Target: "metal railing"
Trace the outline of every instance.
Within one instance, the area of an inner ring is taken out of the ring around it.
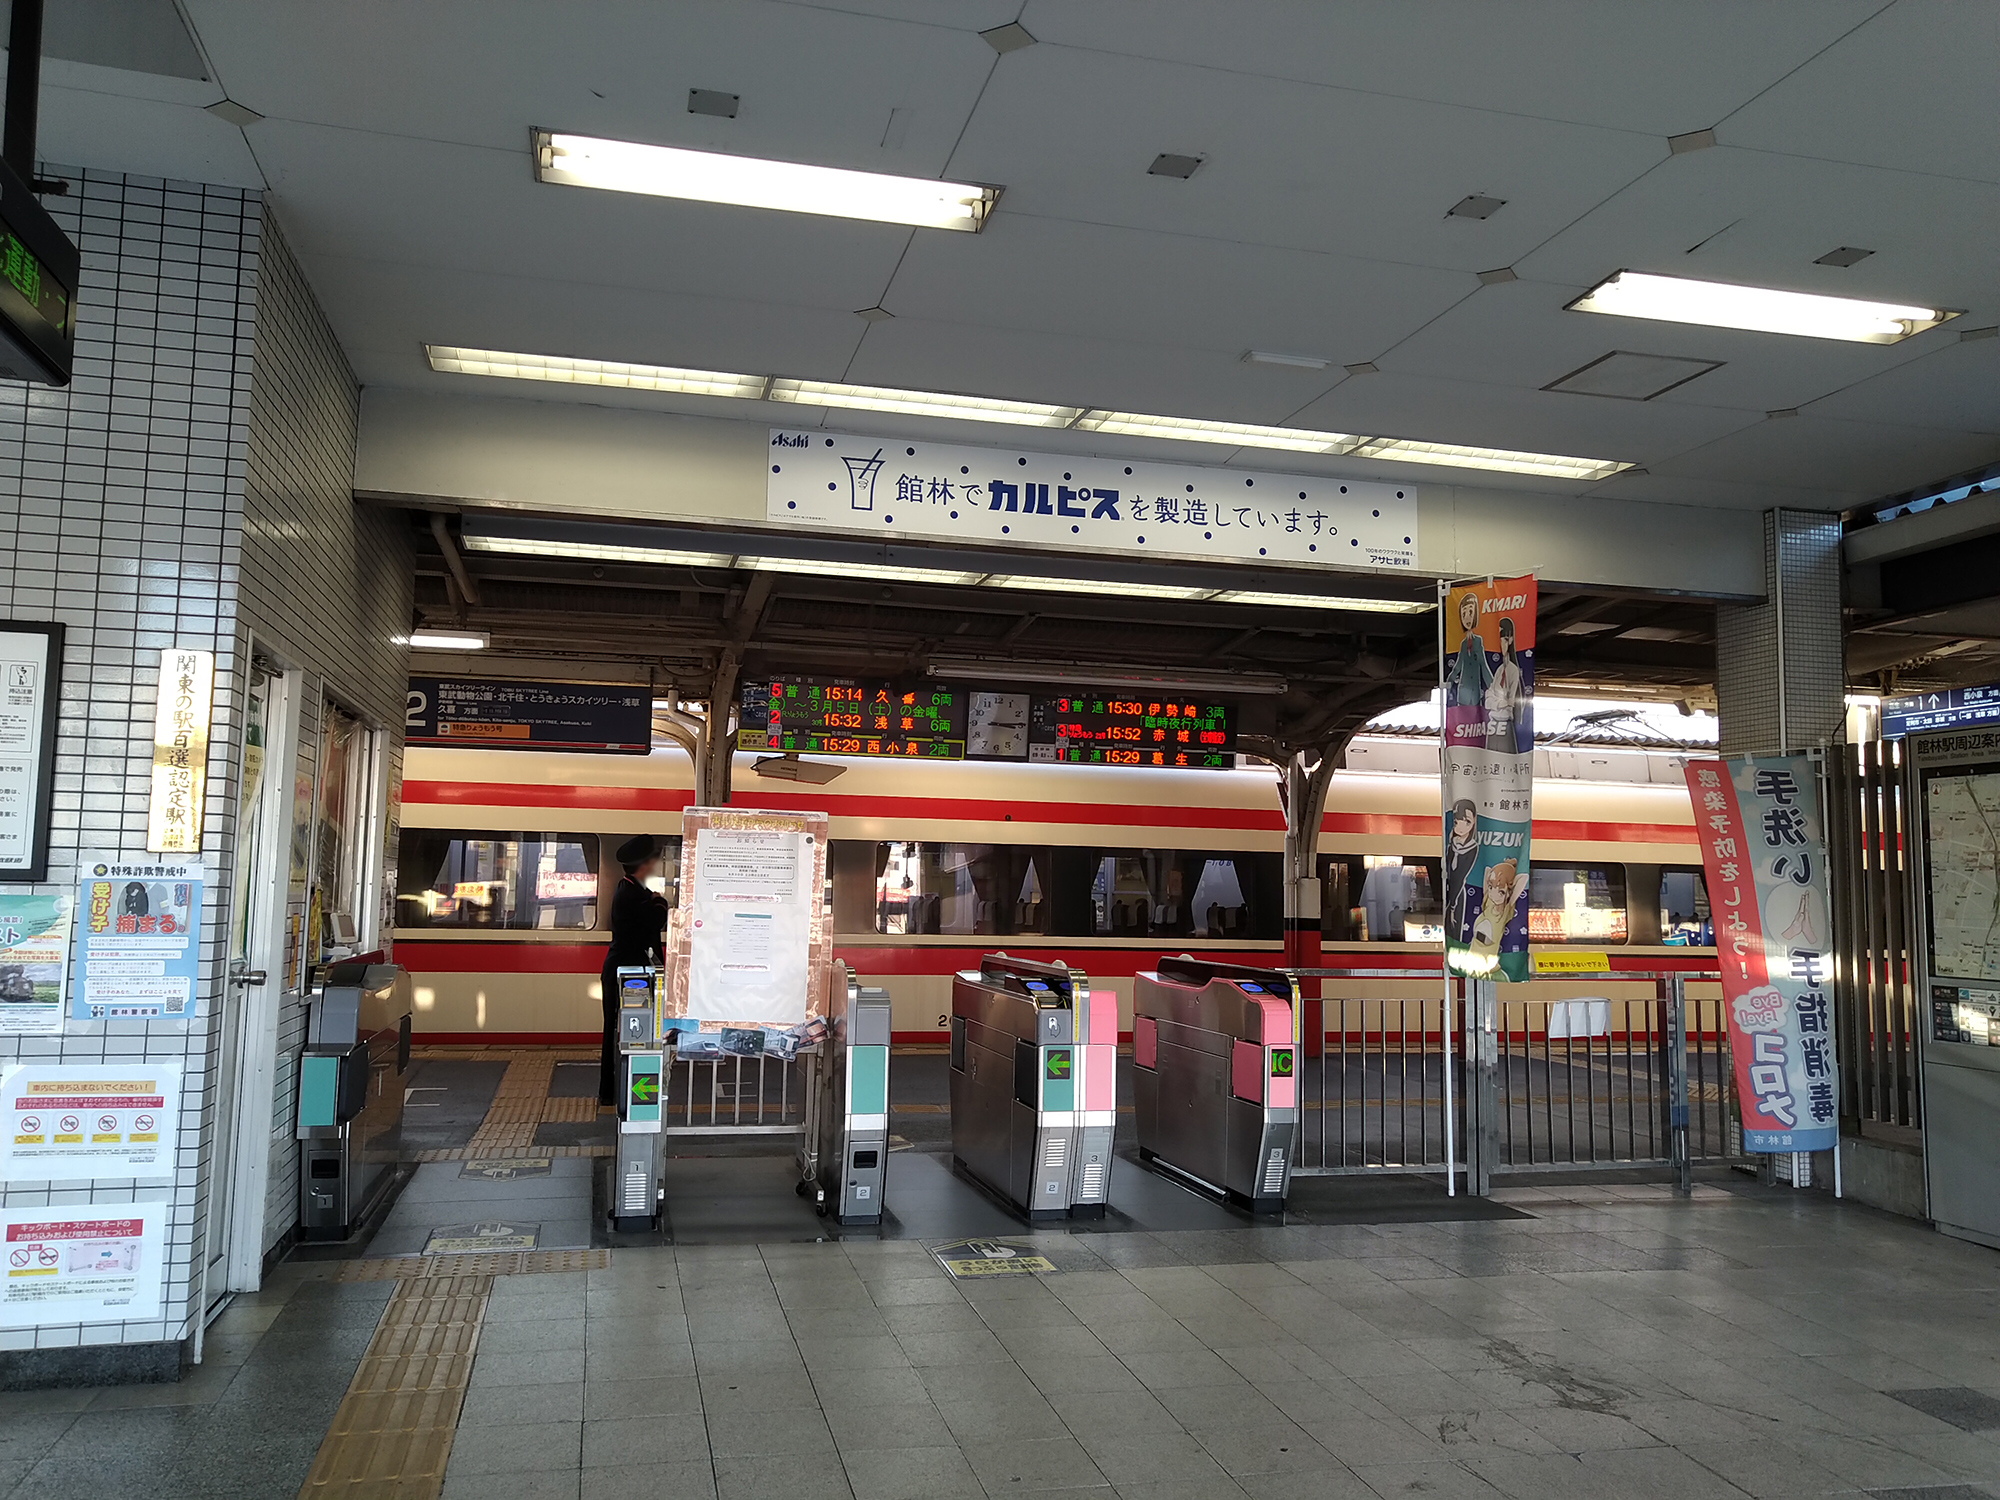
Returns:
[[[667,1109],[662,1112],[667,1133],[686,1135],[799,1135],[804,1129],[806,1100],[796,1058],[790,1061],[771,1056],[682,1059],[676,1055],[667,1084]]]

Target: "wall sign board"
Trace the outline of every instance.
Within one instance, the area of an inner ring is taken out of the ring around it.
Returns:
[[[55,623],[0,622],[0,881],[40,881],[46,879],[64,627]]]

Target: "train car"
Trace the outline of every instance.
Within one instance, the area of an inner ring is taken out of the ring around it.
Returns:
[[[1284,821],[1270,768],[1225,771],[849,760],[829,785],[760,778],[746,755],[736,765],[736,806],[823,810],[831,816],[829,892],[840,958],[891,993],[897,1042],[939,1042],[948,1036],[950,976],[995,949],[1069,963],[1121,997],[1121,1029],[1129,1031],[1132,975],[1169,952],[1271,966],[1282,951]],[[692,796],[691,762],[677,748],[629,757],[412,747],[405,758],[393,954],[414,976],[416,1035],[436,1043],[554,1044],[592,1042],[600,1030],[599,983],[617,844],[637,831],[659,834],[669,845],[662,887],[674,899],[681,815]],[[1538,751],[1530,930],[1536,944],[1613,950],[1619,969],[1709,968],[1714,961],[1695,832],[1677,755],[1640,749],[1556,746]],[[1318,846],[1325,965],[1408,972],[1408,981],[1373,982],[1369,994],[1435,993],[1441,940],[1439,799],[1435,740],[1383,735],[1357,738],[1334,781]]]

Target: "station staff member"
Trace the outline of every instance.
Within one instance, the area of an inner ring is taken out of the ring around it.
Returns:
[[[649,889],[644,882],[658,870],[661,845],[655,835],[641,834],[622,843],[615,853],[625,872],[615,888],[610,907],[611,938],[601,974],[603,1021],[599,1106],[615,1106],[618,1098],[619,1072],[617,1037],[618,1001],[617,971],[620,966],[657,965],[661,960],[661,936],[672,909],[665,898]]]

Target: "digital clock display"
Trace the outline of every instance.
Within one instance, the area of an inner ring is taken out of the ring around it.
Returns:
[[[1039,762],[1219,769],[1233,766],[1236,729],[1234,713],[1228,705],[1184,695],[1174,697],[1128,692],[1077,690],[1031,702],[1027,758]]]
[[[956,689],[932,684],[913,686],[878,680],[777,677],[748,683],[742,692],[737,747],[743,750],[907,758],[962,759],[965,755],[966,721],[964,695]]]

